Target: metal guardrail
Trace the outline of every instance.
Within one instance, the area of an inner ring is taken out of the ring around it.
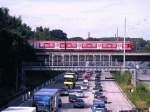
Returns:
[[[32,90],[30,90],[19,96],[11,101],[6,105],[1,108],[0,107],[0,111],[10,106],[18,106],[26,101],[27,101],[32,98],[32,95],[40,89],[47,86],[54,84],[55,82],[61,78],[63,78],[59,76],[61,75],[59,75],[55,77],[54,78],[49,80],[45,82],[39,86],[38,86]]]

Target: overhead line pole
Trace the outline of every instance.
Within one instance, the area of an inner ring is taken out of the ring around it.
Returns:
[[[125,20],[124,23],[125,21],[124,26],[124,45],[122,46],[124,46],[123,59],[123,67],[125,71],[126,62],[126,58],[125,53],[126,53],[125,48],[126,47],[125,44],[126,39],[125,41],[126,35],[126,18],[125,16]]]

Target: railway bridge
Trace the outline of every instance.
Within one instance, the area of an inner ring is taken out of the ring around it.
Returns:
[[[24,70],[51,70],[66,71],[70,70],[72,71],[76,71],[93,70],[100,71],[103,69],[113,71],[119,71],[122,69],[123,61],[123,52],[100,52],[94,51],[96,52],[90,51],[67,51],[52,51],[50,50],[42,51],[41,50],[37,52],[37,59],[39,61],[28,63],[23,63],[23,66]],[[134,69],[136,64],[142,64],[145,62],[149,62],[150,58],[150,53],[140,53],[130,52],[126,52],[126,66],[124,69],[128,70],[129,69]],[[149,66],[149,64],[146,65]]]

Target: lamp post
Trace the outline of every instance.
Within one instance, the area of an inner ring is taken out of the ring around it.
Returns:
[[[125,16],[125,20],[124,33],[124,42],[123,47],[124,45],[123,49],[124,47],[123,54],[123,68],[124,70],[122,71],[125,71],[126,62],[125,51],[125,46],[126,48],[125,43],[126,39],[125,41],[126,35],[126,18]]]

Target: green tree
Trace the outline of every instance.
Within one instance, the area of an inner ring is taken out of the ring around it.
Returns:
[[[68,39],[70,41],[83,41],[85,40],[81,37],[73,37]]]
[[[53,40],[68,40],[67,35],[67,34],[63,32],[63,31],[59,29],[56,29],[51,31],[52,39]]]

